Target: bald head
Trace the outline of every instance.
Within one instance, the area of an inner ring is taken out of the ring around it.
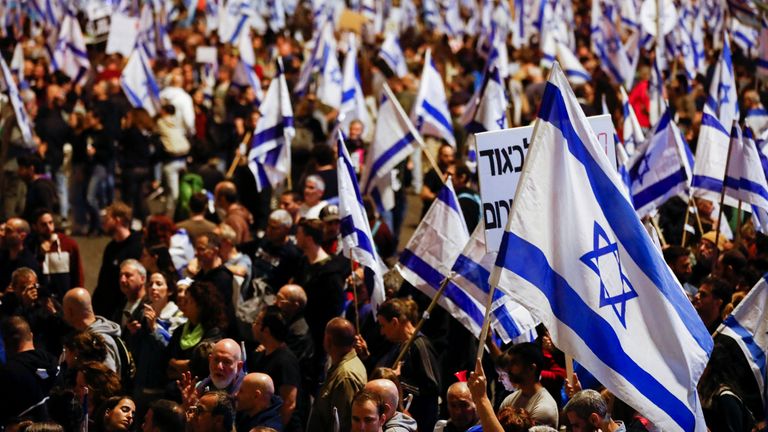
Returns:
[[[211,380],[216,388],[220,390],[226,389],[234,383],[242,369],[242,358],[240,345],[232,339],[227,338],[221,340],[215,344],[209,358],[209,370]]]
[[[255,415],[267,408],[271,405],[271,400],[274,394],[274,383],[269,375],[262,373],[252,373],[245,376],[241,385],[236,395],[237,405],[237,411],[246,413],[250,416]]]
[[[465,430],[477,422],[477,418],[476,407],[472,399],[468,386],[465,382],[458,382],[451,385],[447,392],[447,406],[450,419],[460,430]]]
[[[301,286],[293,284],[287,284],[280,288],[276,296],[276,304],[285,315],[289,319],[298,313],[304,310],[307,302],[306,294]]]
[[[386,407],[386,418],[389,419],[394,415],[399,405],[399,392],[395,383],[387,379],[374,379],[365,384],[364,389],[372,392],[376,394],[384,400]]]
[[[84,330],[95,321],[95,317],[92,306],[90,293],[85,288],[72,288],[64,296],[62,301],[64,320],[71,326],[80,331]]]
[[[466,382],[457,382],[453,384],[448,388],[447,394],[450,398],[451,395],[459,397],[465,395],[470,396],[469,388]]]

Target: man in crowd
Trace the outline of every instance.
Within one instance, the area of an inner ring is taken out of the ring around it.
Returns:
[[[187,413],[186,432],[232,432],[235,422],[235,410],[233,398],[224,391],[212,391],[204,394],[200,397],[196,404],[192,405],[187,408]]]
[[[302,218],[311,219],[318,219],[320,215],[320,211],[327,205],[327,201],[321,200],[325,190],[325,182],[317,175],[311,175],[306,178],[303,194],[303,201],[299,209],[299,213]]]
[[[518,389],[502,401],[501,407],[524,408],[538,424],[547,425],[557,428],[558,422],[558,410],[557,403],[539,381],[544,360],[541,348],[533,343],[521,343],[512,347],[509,352],[509,366],[507,372],[510,380]]]
[[[385,411],[386,407],[384,401],[376,394],[363,390],[355,395],[351,405],[351,426],[348,430],[356,432],[382,432],[386,420]]]
[[[597,391],[588,389],[575,393],[563,409],[573,432],[624,432],[626,429],[623,423],[612,420],[605,401]]]
[[[443,184],[444,180],[432,167],[425,175],[420,195],[423,204],[422,211],[422,217],[424,216],[434,200],[436,199],[437,195]],[[453,147],[446,143],[442,143],[438,151],[437,165],[444,174],[449,166],[453,165],[455,160],[455,151]]]
[[[723,318],[722,314],[725,307],[731,300],[733,292],[732,288],[722,279],[714,277],[706,277],[702,282],[693,300],[693,304],[702,321],[712,335],[722,322]]]
[[[302,216],[300,210],[303,203],[302,202],[301,197],[298,192],[287,190],[280,195],[279,202],[279,208],[288,212],[292,219],[295,228]]]
[[[254,222],[253,217],[249,211],[242,205],[238,201],[238,193],[236,185],[228,180],[217,184],[214,193],[214,200],[221,222],[225,223],[233,228],[237,234],[236,242],[238,244],[252,240],[250,229]]]
[[[50,208],[55,210],[60,208],[60,202],[56,185],[45,173],[43,160],[38,155],[26,155],[18,158],[18,175],[27,185],[27,192],[23,216],[29,223],[34,223],[34,212],[40,208]]]
[[[205,216],[208,206],[208,196],[203,192],[197,192],[191,196],[189,201],[190,217],[178,223],[177,228],[186,230],[189,235],[191,241],[194,242],[198,236],[214,231],[217,225],[206,219]]]
[[[119,281],[121,291],[126,299],[118,315],[112,318],[113,321],[120,323],[123,328],[122,335],[126,340],[130,340],[129,336],[138,332],[141,327],[141,322],[144,315],[143,302],[146,295],[146,287],[147,273],[145,267],[138,261],[134,259],[129,259],[122,262],[120,266],[120,277]]]
[[[243,365],[241,349],[240,345],[233,339],[222,339],[215,344],[211,353],[208,357],[210,375],[199,383],[197,386],[199,392],[218,390],[226,391],[230,396],[236,394],[241,384],[243,377]]]
[[[103,229],[112,239],[104,250],[101,267],[96,287],[93,293],[93,307],[96,314],[107,317],[113,317],[120,312],[120,306],[125,302],[125,298],[120,289],[119,279],[120,263],[128,259],[140,259],[142,251],[142,236],[140,232],[131,231],[130,226],[132,218],[131,208],[121,202],[115,202],[106,209],[103,221]]]
[[[84,284],[84,278],[83,269],[79,246],[75,240],[63,233],[56,232],[53,214],[49,209],[44,208],[35,210],[33,218],[33,235],[29,237],[29,248],[35,252],[41,264],[41,278],[50,293],[60,299],[66,291]]]
[[[436,426],[435,431],[444,432],[464,432],[476,425],[479,421],[475,405],[466,382],[456,382],[449,387],[447,393],[447,406],[449,417],[448,421],[441,421]]]
[[[119,325],[100,316],[95,315],[93,309],[91,301],[91,297],[87,290],[83,288],[75,288],[68,291],[63,298],[63,316],[66,323],[76,330],[80,331],[89,330],[101,336],[107,348],[105,364],[108,368],[120,375],[122,365],[120,355],[118,349],[118,341],[121,331]]]
[[[164,399],[160,399],[151,403],[145,416],[141,429],[142,432],[172,432],[183,431],[185,427],[185,414],[183,409],[178,403]]]
[[[376,379],[367,382],[364,387],[364,390],[378,395],[384,402],[386,408],[385,413],[386,421],[383,427],[384,432],[417,432],[417,424],[415,420],[406,414],[398,411],[400,395],[397,387],[394,382],[388,379]]]
[[[319,396],[315,399],[307,430],[318,431],[334,431],[334,412],[338,417],[341,430],[348,430],[351,423],[350,403],[357,392],[362,389],[368,379],[364,364],[358,357],[354,348],[355,336],[355,329],[350,322],[342,318],[334,318],[327,325],[325,330],[324,347],[331,361],[331,366],[327,373],[326,379],[319,392]]]
[[[24,267],[34,270],[37,274],[41,273],[39,264],[34,254],[34,252],[25,246],[25,241],[30,233],[30,226],[24,219],[18,218],[12,218],[5,222],[4,235],[2,239],[2,249],[0,249],[0,288],[5,289],[9,284],[11,280],[11,274],[17,269]]]
[[[237,409],[236,432],[250,432],[253,427],[269,427],[277,431],[282,431],[283,427],[282,420],[279,412],[282,405],[281,399],[275,395],[273,382],[269,375],[261,373],[250,373],[244,377],[242,385],[236,395]]]

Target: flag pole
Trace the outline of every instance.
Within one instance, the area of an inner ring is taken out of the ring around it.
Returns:
[[[427,157],[432,167],[439,176],[442,182],[445,182],[442,170],[439,167],[433,155],[429,151],[421,135],[412,123],[395,96],[388,84],[384,83],[383,88],[388,98],[392,99],[398,113],[405,121],[411,134],[413,135],[423,152]]]
[[[227,170],[225,178],[230,179],[233,177],[234,173],[242,158],[245,157],[240,151],[239,146],[236,151],[235,156],[228,170]],[[247,148],[247,144],[250,140],[253,132],[246,132],[245,136],[241,143],[243,146]]]
[[[716,251],[717,256],[720,252],[718,247],[720,234],[721,223],[724,210],[724,203],[726,188],[726,181],[728,173],[730,162],[733,146],[733,140],[730,140],[727,155],[725,167],[725,172],[723,178],[723,182],[719,204],[719,212],[716,227],[715,245]],[[717,261],[716,258],[712,264],[713,270]]]
[[[359,266],[359,262],[355,260],[354,255],[354,250],[350,249],[350,253],[352,272],[352,286],[353,298],[355,314],[355,319],[356,333],[360,335],[360,323],[359,310],[357,290],[357,283],[358,277],[355,270],[355,264]]]
[[[661,243],[662,247],[664,247],[668,246],[668,244],[656,220],[653,216],[650,216],[650,220],[652,225],[655,229],[657,232],[657,234]]]
[[[735,237],[736,243],[739,243],[741,240],[741,235],[740,230],[742,223],[742,212],[741,208],[742,202],[740,199],[738,202],[737,221]]]
[[[402,347],[398,355],[392,364],[392,368],[396,369],[399,363],[403,358],[415,339],[421,329],[429,318],[431,312],[437,304],[438,301],[442,296],[448,284],[453,279],[453,273],[443,280],[439,289],[433,297],[432,300],[423,314],[421,318],[415,327],[413,333]]]
[[[488,335],[490,324],[490,315],[492,307],[494,293],[495,295],[496,285],[491,283],[490,287],[488,299],[486,306],[485,314],[483,324],[480,335],[479,340],[477,353],[476,358],[480,362],[484,353],[484,348],[486,340]]]
[[[686,215],[684,221],[682,236],[681,247],[685,247],[687,238],[687,230],[686,228],[688,225],[689,220],[690,216],[690,205],[691,201],[690,196],[686,206]]]

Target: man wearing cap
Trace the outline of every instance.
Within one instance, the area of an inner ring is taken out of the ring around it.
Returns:
[[[717,259],[718,254],[724,250],[728,241],[722,233],[718,237],[716,231],[711,231],[703,234],[695,253],[696,263],[693,268],[689,281],[693,286],[699,286],[702,280],[710,274]]]
[[[341,253],[342,249],[339,244],[340,230],[341,225],[338,206],[334,204],[327,204],[320,212],[319,218],[323,223],[324,227],[322,247],[328,254],[337,255]]]

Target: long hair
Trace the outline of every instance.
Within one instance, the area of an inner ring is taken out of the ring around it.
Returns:
[[[199,282],[197,281],[192,283],[188,289],[186,295],[191,297],[197,305],[200,313],[199,321],[206,330],[216,327],[223,329],[227,327],[227,320],[224,303],[220,294],[214,285],[209,282]]]

